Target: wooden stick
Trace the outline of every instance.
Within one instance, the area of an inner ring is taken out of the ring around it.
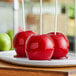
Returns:
[[[25,13],[24,9],[25,11],[24,4],[24,0],[22,0],[22,16],[23,20],[22,18],[23,23],[23,27],[24,31],[26,30],[25,19]]]
[[[40,0],[40,33],[42,36],[42,0]]]
[[[58,22],[57,24],[58,20],[58,16],[57,13],[58,15],[57,10],[58,4],[58,0],[56,0],[55,4],[56,2],[55,7],[55,20],[54,31],[56,35],[57,30],[57,26]]]

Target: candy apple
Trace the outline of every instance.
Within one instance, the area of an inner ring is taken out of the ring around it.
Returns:
[[[14,57],[26,57],[25,49],[25,45],[27,38],[33,34],[36,34],[34,32],[30,31],[22,31],[24,32],[20,32],[15,35],[13,42],[13,44],[17,54],[18,55]]]
[[[60,59],[64,57],[66,57],[67,54],[69,49],[69,42],[67,37],[61,33],[58,33],[57,31],[56,35],[53,31],[52,33],[49,33],[48,36],[49,36],[53,39],[55,44],[55,48],[54,53],[52,58],[55,59]]]
[[[52,39],[52,38],[49,37],[45,35],[33,35],[29,37],[26,42],[26,49],[27,57],[31,60],[48,60],[52,57],[54,50],[54,43]]]

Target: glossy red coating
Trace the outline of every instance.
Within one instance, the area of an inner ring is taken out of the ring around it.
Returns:
[[[13,42],[13,44],[17,54],[18,55],[14,57],[26,57],[25,49],[25,45],[27,38],[33,34],[36,34],[34,32],[30,31],[22,31],[24,32],[20,32],[15,35]]]
[[[31,60],[50,60],[51,56],[52,57],[54,50],[54,44],[53,40],[49,37],[45,35],[32,35],[31,37],[30,35],[30,39],[29,37],[26,43],[26,49],[27,57]]]
[[[55,48],[54,53],[52,58],[55,59],[62,59],[64,56],[66,59],[67,52],[68,54],[69,46],[69,42],[67,37],[61,33],[58,33],[57,31],[56,36],[54,32],[50,32],[52,33],[46,34],[49,36],[53,39],[55,44]]]

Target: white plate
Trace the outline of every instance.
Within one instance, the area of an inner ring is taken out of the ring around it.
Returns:
[[[4,52],[0,52],[0,60],[7,61],[7,62],[19,65],[25,66],[29,66],[42,67],[58,67],[71,66],[76,66],[76,55],[71,53],[68,54],[68,59],[60,60],[49,60],[51,61],[45,60],[40,61],[36,60],[30,60],[27,58],[14,58],[14,55],[16,55],[16,52],[14,51],[6,51]]]

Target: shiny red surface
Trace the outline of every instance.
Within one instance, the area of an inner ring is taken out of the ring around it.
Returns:
[[[58,33],[57,31],[56,36],[54,32],[50,33],[47,35],[49,36],[53,39],[55,44],[55,48],[54,53],[52,58],[55,59],[60,59],[61,57],[61,60],[64,56],[66,59],[67,52],[68,54],[69,46],[69,42],[67,37],[61,33]]]
[[[34,32],[30,31],[22,31],[24,32],[20,32],[15,35],[13,42],[13,44],[17,54],[18,55],[14,57],[26,57],[25,48],[25,43],[28,37],[32,35],[32,34],[36,34]]]
[[[31,60],[50,60],[50,58],[51,58],[54,51],[54,44],[53,40],[49,37],[45,35],[33,35],[27,40],[26,45],[26,49],[27,57]]]

